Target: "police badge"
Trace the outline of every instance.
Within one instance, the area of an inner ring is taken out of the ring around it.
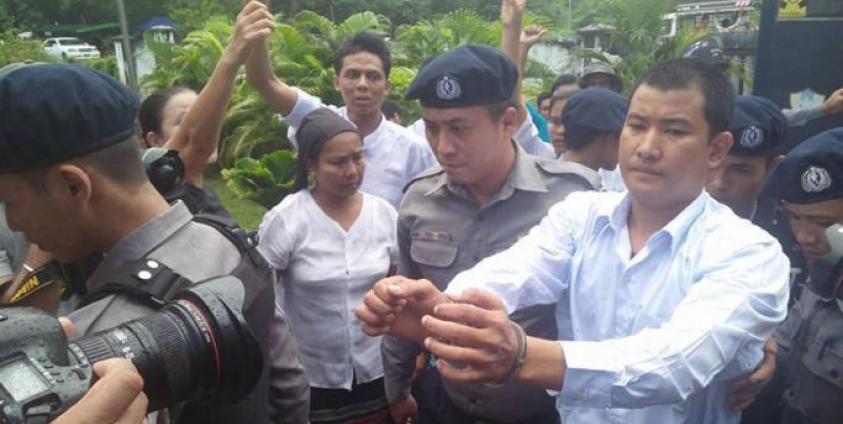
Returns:
[[[826,169],[819,167],[811,166],[802,174],[801,183],[803,190],[808,193],[815,193],[824,191],[832,185],[832,180],[830,174]]]
[[[755,126],[750,126],[741,132],[740,142],[739,140],[740,146],[746,149],[753,149],[757,148],[763,144],[764,140],[763,132],[759,127]]]
[[[457,80],[445,74],[437,83],[436,88],[437,97],[442,100],[453,100],[459,98],[462,93],[461,86]]]

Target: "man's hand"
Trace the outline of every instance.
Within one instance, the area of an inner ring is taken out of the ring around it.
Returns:
[[[416,421],[416,418],[418,410],[418,406],[416,401],[412,395],[410,395],[405,399],[396,401],[389,404],[389,410],[392,420],[397,424],[410,424]]]
[[[735,383],[730,387],[729,402],[729,407],[734,411],[739,411],[748,407],[755,399],[761,391],[772,379],[775,373],[776,365],[776,359],[778,346],[776,340],[771,338],[766,343],[764,349],[764,357],[762,361],[753,373],[743,378]]]
[[[824,102],[823,106],[823,110],[826,115],[834,115],[838,114],[843,113],[843,88],[841,88],[831,94],[828,99]]]
[[[432,316],[424,316],[422,323],[432,336],[425,339],[425,346],[430,352],[438,357],[437,368],[443,377],[454,381],[465,382],[500,383],[508,377],[512,368],[518,349],[517,333],[510,323],[507,312],[500,298],[491,293],[475,289],[468,289],[461,296],[451,297],[457,303],[436,305]]]
[[[429,314],[437,304],[448,302],[448,298],[441,292],[428,280],[413,280],[398,276],[380,279],[366,295],[362,304],[356,308],[356,315],[363,323],[363,330],[367,335],[374,336],[388,334],[412,340],[419,340],[423,339],[425,332],[420,322],[422,316]]]
[[[237,18],[235,26],[233,38],[225,50],[224,57],[239,65],[245,62],[252,48],[257,40],[265,40],[275,28],[275,21],[267,6],[262,2],[254,0],[252,1],[244,1],[244,6]]]
[[[96,363],[93,368],[99,379],[84,396],[81,400],[51,423],[56,424],[134,424],[146,422],[145,416],[147,412],[148,400],[142,391],[144,382],[132,363],[128,359],[116,358]]]
[[[520,42],[523,48],[528,48],[532,46],[542,40],[546,32],[544,28],[538,25],[530,25],[521,31]]]

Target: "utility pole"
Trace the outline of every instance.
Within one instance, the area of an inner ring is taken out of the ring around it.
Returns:
[[[135,65],[134,56],[131,49],[131,42],[129,35],[128,23],[125,10],[124,0],[116,0],[121,29],[121,41],[123,53],[123,58],[125,61],[127,73],[127,83],[130,88],[135,91],[138,91],[138,84]]]

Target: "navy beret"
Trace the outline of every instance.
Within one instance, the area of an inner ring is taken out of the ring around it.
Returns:
[[[613,133],[620,134],[623,128],[628,108],[626,99],[616,92],[602,88],[587,88],[579,91],[568,99],[563,111],[561,119],[566,133],[566,143],[572,148],[580,148],[592,140],[586,140],[581,138],[590,136],[596,133]]]
[[[787,126],[786,119],[778,106],[768,99],[756,96],[740,96],[737,100],[734,114],[731,120],[729,128],[734,137],[734,143],[730,151],[731,154],[750,156],[770,154],[783,144]]]
[[[729,62],[720,46],[714,40],[701,40],[692,44],[684,51],[683,58],[692,59],[713,66],[726,66]]]
[[[843,128],[836,128],[816,135],[803,142],[786,154],[782,162],[772,172],[766,181],[762,196],[782,200],[791,203],[802,204],[815,203],[834,199],[843,198]]]
[[[10,173],[37,169],[83,156],[121,142],[132,136],[139,105],[138,96],[113,78],[80,65],[68,64],[16,64],[0,69],[0,173]]]
[[[518,78],[517,66],[501,52],[491,47],[480,45],[469,45],[455,48],[435,58],[421,69],[406,93],[406,99],[418,99],[424,107],[451,108],[488,105],[512,99]]]

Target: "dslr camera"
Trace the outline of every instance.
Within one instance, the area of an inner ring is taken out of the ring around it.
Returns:
[[[50,421],[79,400],[91,386],[95,377],[91,369],[94,363],[108,358],[125,357],[133,362],[145,382],[144,391],[149,400],[149,411],[154,411],[184,401],[207,399],[217,402],[237,402],[252,391],[261,375],[263,359],[260,347],[239,309],[243,302],[242,282],[234,277],[226,276],[193,285],[177,294],[172,301],[154,313],[111,329],[68,342],[60,324],[54,316],[31,308],[0,308],[0,423],[7,424]]]

